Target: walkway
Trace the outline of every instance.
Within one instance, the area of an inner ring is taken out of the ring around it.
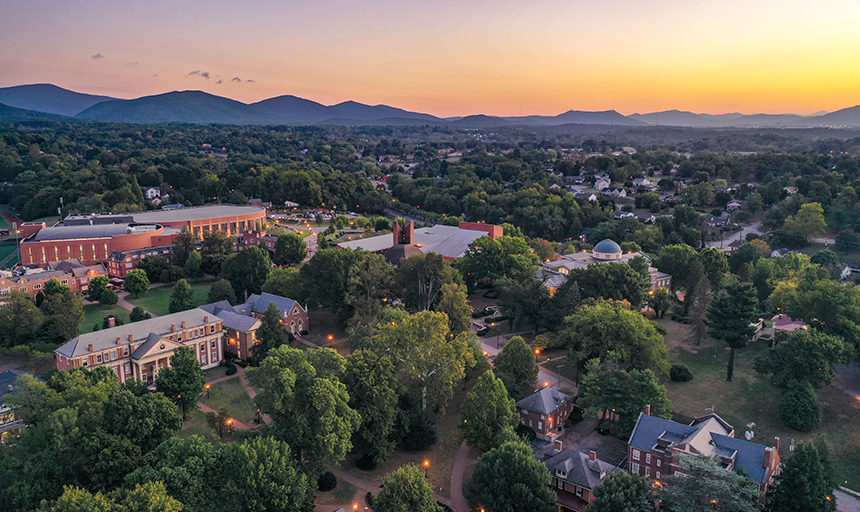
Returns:
[[[469,507],[463,492],[464,474],[465,468],[476,463],[477,459],[469,457],[469,448],[465,441],[458,450],[452,471],[451,482],[451,502],[449,506],[456,512],[469,512]]]
[[[129,294],[128,292],[122,291],[117,294],[119,299],[118,300],[117,305],[121,307],[130,311],[134,309],[135,305],[127,302],[126,298]],[[146,311],[154,318],[159,316],[151,312]]]

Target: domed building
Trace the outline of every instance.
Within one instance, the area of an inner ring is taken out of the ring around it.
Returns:
[[[603,261],[621,260],[623,255],[622,249],[620,247],[615,241],[609,239],[605,239],[595,245],[592,251],[592,255],[595,259]]]

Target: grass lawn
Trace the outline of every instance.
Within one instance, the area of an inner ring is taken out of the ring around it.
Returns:
[[[846,487],[860,490],[860,403],[832,386],[820,388],[817,393],[824,404],[822,426],[810,433],[797,432],[783,425],[779,418],[778,408],[782,400],[782,391],[771,384],[770,379],[755,372],[752,366],[756,357],[767,353],[768,343],[760,340],[736,352],[733,382],[725,382],[729,350],[724,343],[709,339],[696,346],[691,342],[667,339],[672,362],[686,364],[695,376],[691,382],[665,382],[672,403],[674,420],[687,423],[694,417],[705,415],[712,406],[718,414],[735,427],[738,437],[742,437],[749,423],[755,423],[753,442],[765,445],[773,445],[775,435],[781,438],[780,454],[784,459],[790,455],[789,446],[792,440],[796,443],[820,436],[830,444],[839,483],[847,481]]]
[[[218,437],[213,428],[209,427],[206,422],[206,415],[202,410],[196,409],[188,412],[187,420],[183,422],[182,429],[176,435],[176,437],[185,438],[194,435],[198,435],[204,437],[207,441],[214,442],[218,442]]]
[[[17,246],[13,238],[12,243],[4,243],[0,244],[0,262],[16,250]],[[3,268],[11,268],[14,264],[18,263],[18,257],[13,258],[4,265]]]
[[[206,370],[203,371],[206,377],[207,382],[226,376],[227,366],[217,366]]]
[[[146,310],[156,315],[165,315],[169,313],[168,308],[171,294],[173,289],[173,285],[150,289],[138,298],[134,298],[130,293],[125,299],[136,306],[140,306]],[[191,283],[195,306],[208,303],[208,292],[212,285],[212,281],[205,281],[207,282]]]
[[[358,492],[358,488],[348,482],[339,479],[335,488],[331,491],[324,492],[318,491],[316,493],[315,506],[328,506],[330,510],[338,507],[342,507],[347,510],[351,510],[353,500]],[[363,497],[358,503],[363,505],[364,501]]]
[[[571,362],[567,357],[542,363],[540,366],[555,373],[559,373],[563,377],[575,382],[578,374],[575,363]]]
[[[310,331],[307,335],[303,337],[307,340],[320,346],[325,346],[328,342],[328,336],[331,335],[336,340],[343,339],[347,337],[346,333],[337,327],[335,315],[324,308],[320,307],[312,308],[308,311],[308,321],[310,325]]]
[[[238,377],[212,384],[209,391],[210,398],[205,398],[205,391],[202,402],[216,410],[220,410],[221,407],[226,407],[230,415],[240,421],[247,424],[252,424],[255,416],[256,408],[241,381]]]
[[[129,311],[117,305],[109,306],[101,306],[97,304],[84,305],[84,318],[81,324],[81,333],[86,333],[93,332],[94,324],[98,324],[101,329],[103,318],[110,316],[114,316],[127,324],[129,321]]]

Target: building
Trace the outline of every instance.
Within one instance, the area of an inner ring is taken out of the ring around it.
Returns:
[[[585,269],[591,264],[614,263],[629,264],[630,260],[637,256],[642,257],[650,264],[650,258],[639,252],[629,252],[625,254],[616,242],[608,239],[596,243],[591,253],[585,252],[573,253],[561,256],[555,260],[543,263],[543,277],[550,277],[553,272],[561,275],[555,282],[566,280],[572,270],[577,269]],[[651,289],[665,288],[670,291],[672,275],[660,271],[653,267],[649,266],[649,278]],[[555,293],[556,288],[550,287],[550,292]]]
[[[54,351],[58,370],[65,371],[80,367],[106,366],[112,369],[122,383],[133,378],[148,384],[152,384],[160,368],[169,367],[174,350],[181,345],[193,348],[198,360],[204,369],[217,366],[223,358],[223,319],[198,307],[190,310],[140,321],[80,335]]]
[[[211,205],[191,208],[175,208],[127,214],[95,214],[68,216],[60,223],[52,227],[46,227],[42,224],[32,228],[29,235],[20,242],[22,264],[46,266],[50,262],[76,258],[88,265],[105,262],[110,259],[112,254],[170,245],[182,230],[187,230],[199,239],[212,231],[221,231],[229,235],[235,235],[262,227],[266,223],[265,209],[251,206],[221,205]]]
[[[530,428],[536,433],[538,438],[545,440],[552,440],[562,432],[564,424],[573,410],[573,397],[562,392],[556,387],[546,386],[529,396],[517,402],[516,407],[521,419],[521,424]]]
[[[410,222],[409,226],[401,230],[397,227],[397,235],[383,235],[340,243],[337,247],[348,249],[359,249],[374,253],[383,254],[396,245],[404,242],[402,232],[411,232],[411,240],[406,244],[415,246],[423,253],[433,252],[440,255],[447,261],[453,261],[463,256],[468,249],[470,244],[482,236],[488,236],[492,239],[503,236],[503,230],[501,226],[479,223],[460,222],[458,226],[448,226],[439,224],[429,227],[414,229],[414,223]]]
[[[172,255],[173,245],[167,245],[163,246],[149,247],[139,249],[135,249],[124,251],[113,251],[106,262],[108,272],[112,277],[124,278],[129,271],[133,270],[142,259],[148,256],[161,256],[169,259]]]
[[[18,415],[15,409],[8,405],[0,403],[0,445],[7,444],[11,439],[20,437],[21,431],[25,426],[25,422]],[[23,375],[29,375],[38,381],[45,382],[29,372],[13,370],[8,370],[0,373],[0,396],[8,394],[14,394],[17,379]]]
[[[97,276],[107,276],[108,274],[103,264],[89,265],[83,265],[78,259],[52,263],[50,269],[29,268],[22,274],[16,275],[8,271],[0,271],[0,297],[5,297],[16,290],[28,293],[31,298],[35,299],[36,295],[43,290],[47,282],[53,279],[62,285],[68,286],[72,291],[86,293],[90,281]]]
[[[551,474],[551,487],[556,491],[557,497],[556,502],[561,512],[580,512],[595,500],[593,493],[594,488],[610,474],[623,471],[623,469],[597,458],[596,451],[591,451],[587,454],[575,450],[565,450],[543,461]]]
[[[756,485],[762,499],[780,468],[779,437],[774,448],[734,438],[734,428],[715,413],[696,418],[688,425],[650,416],[650,406],[646,406],[645,412],[641,412],[628,442],[628,472],[640,475],[652,481],[658,481],[675,473],[678,467],[678,456],[682,454],[698,455],[716,458],[723,468],[729,471],[736,471],[741,468]]]

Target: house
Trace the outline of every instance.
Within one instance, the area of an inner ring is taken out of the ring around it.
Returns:
[[[0,402],[0,445],[7,444],[11,439],[20,437],[21,431],[26,424],[18,415],[15,408]],[[42,379],[28,372],[13,370],[8,370],[0,373],[0,397],[9,394],[14,394],[17,379],[24,375],[29,375],[38,381],[44,382]]]
[[[43,290],[48,281],[55,280],[60,284],[69,287],[72,291],[84,293],[88,288],[90,280],[97,276],[107,276],[108,272],[102,264],[90,265],[84,265],[77,259],[53,262],[48,267],[54,267],[47,270],[39,268],[26,268],[23,274],[15,275],[7,271],[0,272],[0,298],[8,296],[14,290],[25,292],[35,299],[36,295]]]
[[[649,404],[639,416],[628,442],[628,473],[641,475],[649,480],[658,481],[675,473],[680,454],[690,454],[716,458],[722,467],[729,471],[736,471],[742,468],[746,476],[755,483],[762,501],[769,486],[780,469],[779,438],[776,438],[776,446],[768,447],[734,437],[734,428],[715,413],[693,419],[689,425],[651,416]]]
[[[627,196],[626,190],[622,188],[609,187],[607,188],[601,189],[601,194],[605,196],[616,198],[623,198]]]
[[[275,305],[278,309],[281,322],[288,331],[294,337],[309,331],[309,322],[306,310],[295,300],[264,292],[259,295],[255,294],[251,295],[243,305],[237,306],[234,310],[244,315],[260,319],[262,318],[270,303]]]
[[[552,191],[560,191],[561,189],[561,187],[556,183],[554,183],[548,187]]]
[[[597,202],[598,198],[595,194],[591,193],[576,193],[574,197],[578,199],[584,199],[590,202]]]
[[[152,201],[153,199],[160,198],[161,192],[159,187],[148,187],[145,191],[145,196],[147,200]]]
[[[733,200],[727,204],[726,208],[729,212],[733,212],[733,211],[746,209],[746,205],[744,201],[738,200]]]
[[[619,212],[615,212],[614,217],[617,221],[618,220],[626,218],[632,218],[636,216],[631,212],[623,211],[617,211]]]
[[[590,227],[586,227],[582,229],[579,237],[580,241],[584,243],[588,243],[592,228]]]
[[[563,429],[563,425],[573,410],[573,397],[561,392],[557,387],[547,386],[540,389],[533,394],[517,402],[516,407],[521,419],[521,424],[530,428],[536,433],[538,438],[546,440],[551,440],[558,436]]]
[[[603,178],[603,177],[599,178],[595,178],[594,188],[601,191],[605,189],[610,187],[611,183],[610,179],[607,177]]]
[[[595,451],[591,451],[587,454],[569,448],[543,461],[551,474],[551,487],[556,491],[557,497],[556,503],[561,511],[582,511],[595,500],[593,493],[594,488],[610,474],[623,471],[623,469],[599,459]]]
[[[789,249],[785,248],[780,248],[782,249],[773,250],[770,255],[771,260],[772,259],[777,258],[784,256],[790,252],[791,252]]]
[[[727,212],[723,212],[718,216],[708,216],[707,220],[706,222],[708,226],[713,227],[717,227],[725,225],[729,222],[730,218],[730,214]]]
[[[653,182],[652,182],[647,178],[636,178],[634,179],[633,180],[633,185],[636,187],[649,189],[654,186]]]
[[[783,188],[783,189],[788,195],[792,195],[797,194],[798,191],[797,187],[792,186],[788,186]]]
[[[642,213],[644,214],[640,214],[636,215],[636,218],[641,222],[645,224],[651,224],[655,222],[656,218],[653,214],[647,213]]]

